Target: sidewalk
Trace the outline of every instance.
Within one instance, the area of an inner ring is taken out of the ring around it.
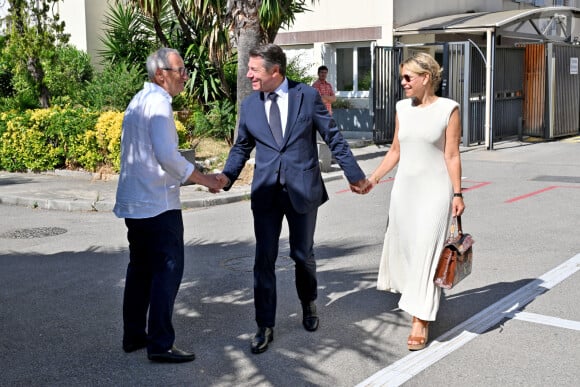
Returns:
[[[0,171],[0,204],[25,206],[35,208],[65,211],[97,211],[101,212],[112,211],[114,206],[117,183],[117,175],[102,177],[94,173],[58,170],[53,172],[39,173],[12,173]],[[183,208],[197,208],[225,204],[250,199],[250,186],[234,186],[230,191],[212,194],[205,187],[198,185],[189,185],[181,188],[181,199]],[[375,145],[369,145],[369,141],[357,140],[348,140],[356,157],[376,152],[380,149]],[[343,178],[343,174],[339,167],[333,164],[331,172],[322,173],[324,182]],[[381,153],[387,150],[383,147]]]

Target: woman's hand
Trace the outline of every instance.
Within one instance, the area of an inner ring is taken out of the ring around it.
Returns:
[[[452,216],[454,217],[459,216],[463,214],[465,210],[465,205],[462,197],[453,197],[452,208]]]

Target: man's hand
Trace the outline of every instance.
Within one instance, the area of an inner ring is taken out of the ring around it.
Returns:
[[[358,181],[352,184],[350,184],[350,188],[352,192],[359,194],[364,194],[369,193],[373,186],[371,182],[366,178]]]
[[[230,185],[230,181],[229,179],[225,174],[221,173],[216,173],[218,174],[211,175],[216,179],[217,183],[217,188],[211,188],[208,190],[212,193],[217,193],[221,190],[226,186]]]
[[[199,170],[195,169],[191,175],[188,180],[189,182],[203,185],[207,187],[211,193],[218,193],[225,186],[226,186],[229,180],[223,173],[215,174],[202,174]]]

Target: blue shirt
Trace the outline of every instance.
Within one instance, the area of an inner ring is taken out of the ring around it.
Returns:
[[[171,95],[161,87],[153,83],[146,82],[142,90],[134,96],[125,112],[122,128],[121,147],[121,167],[116,196],[116,201],[113,211],[118,218],[147,218],[156,216],[169,210],[181,209],[180,194],[180,184],[185,182],[195,169],[194,165],[187,161],[178,151],[178,138],[173,115]]]

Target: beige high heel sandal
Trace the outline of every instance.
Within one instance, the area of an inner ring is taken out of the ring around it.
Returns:
[[[423,327],[425,333],[424,336],[413,336],[409,335],[408,340],[408,349],[411,351],[421,350],[425,348],[428,340],[428,327],[429,323],[428,321],[424,321],[418,318],[413,317],[412,323],[420,323]]]

